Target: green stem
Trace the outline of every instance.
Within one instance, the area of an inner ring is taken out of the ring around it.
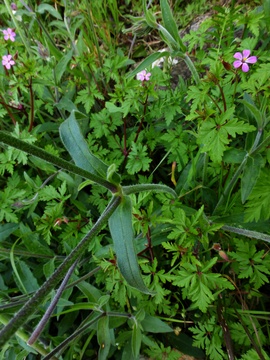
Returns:
[[[44,356],[48,354],[48,353],[41,345],[37,344],[34,344],[30,346],[40,354]],[[23,330],[18,329],[16,332],[16,335],[22,340],[27,343],[29,337],[28,336]],[[3,314],[0,314],[0,321],[3,325],[7,325],[8,324],[10,320],[9,317]],[[54,360],[57,360],[57,358],[53,357]]]
[[[91,180],[102,186],[103,186],[109,190],[113,193],[117,192],[117,187],[113,184],[105,180],[100,177],[93,174],[69,162],[51,154],[40,148],[34,145],[25,142],[12,136],[5,132],[0,131],[0,141],[6,144],[28,153],[48,162],[64,170],[74,173],[83,177]]]
[[[33,345],[36,341],[40,335],[47,323],[59,300],[62,294],[65,289],[68,282],[78,262],[78,258],[72,265],[69,269],[57,291],[53,299],[42,318],[34,331],[28,341],[28,345]]]
[[[165,192],[170,194],[175,198],[177,198],[177,195],[175,191],[169,187],[165,185],[159,184],[142,184],[138,185],[124,186],[122,188],[123,193],[126,195],[144,191],[150,191]]]
[[[98,321],[101,317],[105,316],[114,317],[120,317],[129,318],[129,319],[133,317],[132,315],[128,313],[108,312],[103,312],[97,316],[92,320],[76,331],[69,337],[66,339],[53,350],[42,360],[47,360],[51,359],[51,357],[57,353],[75,338],[81,334],[86,330],[89,330],[91,325]]]
[[[31,132],[33,128],[34,120],[34,106],[35,108],[34,94],[32,84],[32,78],[31,76],[29,82],[29,86],[30,100],[30,108],[29,121],[29,125],[28,132]]]
[[[250,230],[241,228],[234,227],[227,225],[222,226],[222,228],[223,230],[246,236],[247,237],[258,239],[270,243],[270,236],[266,234]]]
[[[98,315],[93,319],[89,322],[88,322],[82,327],[76,331],[70,336],[61,343],[55,348],[46,356],[42,359],[45,360],[53,359],[51,358],[56,354],[67,345],[74,339],[85,331],[91,329],[90,327],[101,318],[104,316],[106,316],[106,313],[102,313]]]
[[[102,228],[107,222],[109,218],[118,206],[120,204],[121,198],[117,196],[113,197],[108,205],[98,220],[93,227],[80,242],[72,252],[68,255],[64,261],[53,274],[41,287],[34,295],[11,320],[0,332],[0,348],[8,341],[11,336],[15,334],[18,329],[22,326],[33,313],[42,302],[47,295],[51,292],[61,280],[72,265],[84,252],[88,247],[90,242],[99,232]]]

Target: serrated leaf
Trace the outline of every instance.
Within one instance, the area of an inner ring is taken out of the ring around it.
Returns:
[[[138,144],[133,142],[131,148],[131,150],[128,157],[128,161],[126,167],[129,174],[134,174],[140,171],[140,170],[145,171],[147,171],[152,160],[148,157],[147,149],[146,145],[141,145],[143,144],[139,143]]]
[[[236,137],[236,134],[241,134],[249,132],[256,130],[254,126],[248,124],[242,121],[239,121],[235,118],[227,120],[230,115],[231,115],[229,110],[221,116],[214,119],[209,119],[200,126],[198,137],[198,144],[204,145],[202,149],[203,152],[208,152],[211,159],[215,162],[221,162],[224,151],[227,149],[227,145],[231,142],[231,137]]]
[[[106,179],[107,172],[108,166],[100,160],[93,155],[90,151],[86,141],[83,136],[81,130],[75,116],[74,110],[70,115],[60,126],[59,130],[61,139],[64,145],[70,154],[76,165],[81,168],[95,175]]]
[[[117,263],[120,271],[122,275],[130,286],[144,293],[149,294],[153,294],[145,285],[143,281],[138,263],[134,242],[134,237],[132,225],[132,204],[129,196],[123,196],[121,203],[111,216],[109,220],[109,226],[114,245],[114,247],[117,259]]]

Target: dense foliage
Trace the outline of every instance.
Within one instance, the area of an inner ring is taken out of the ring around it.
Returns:
[[[200,0],[187,5],[182,1],[133,1],[99,0],[26,2],[14,3],[5,0],[0,6],[0,56],[2,60],[0,67],[0,299],[0,359],[160,359],[180,359],[183,353],[198,359],[239,359],[246,360],[269,359],[270,349],[269,311],[270,239],[270,147],[269,62],[270,0],[239,3],[232,1],[223,5]],[[44,325],[38,324],[45,313]]]

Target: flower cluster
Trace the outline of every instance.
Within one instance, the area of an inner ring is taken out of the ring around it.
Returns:
[[[236,69],[241,67],[241,68],[243,72],[247,72],[249,71],[249,67],[248,64],[253,64],[257,62],[257,57],[255,56],[250,56],[250,50],[243,50],[243,53],[237,52],[234,54],[234,58],[237,59],[233,64],[234,68],[236,68]]]
[[[2,56],[2,64],[5,68],[9,70],[14,64],[15,66],[15,61],[13,60],[12,55],[9,54],[7,55]],[[14,32],[12,28],[8,28],[5,30],[3,30],[4,40],[6,41],[10,40],[10,41],[14,42],[16,37],[16,33]]]

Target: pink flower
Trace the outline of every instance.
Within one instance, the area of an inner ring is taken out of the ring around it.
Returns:
[[[17,5],[15,3],[11,3],[11,5],[10,5],[12,10],[15,11],[17,10]]]
[[[3,30],[4,37],[4,41],[5,39],[6,41],[10,39],[13,43],[15,41],[16,33],[10,28],[5,29],[7,30]]]
[[[151,74],[149,71],[147,74],[146,70],[144,70],[140,72],[136,75],[137,80],[144,81],[148,81],[150,78]]]
[[[12,55],[8,54],[9,55],[4,55],[2,58],[2,65],[6,67],[6,69],[10,69],[11,67],[11,66],[15,65],[15,63],[13,59],[12,60]]]
[[[249,70],[248,62],[249,64],[253,64],[257,62],[257,58],[258,57],[254,56],[249,57],[250,53],[250,50],[243,50],[243,53],[237,52],[234,54],[234,58],[238,59],[235,62],[234,60],[233,66],[236,68],[242,67],[242,71],[244,72],[248,72]]]

